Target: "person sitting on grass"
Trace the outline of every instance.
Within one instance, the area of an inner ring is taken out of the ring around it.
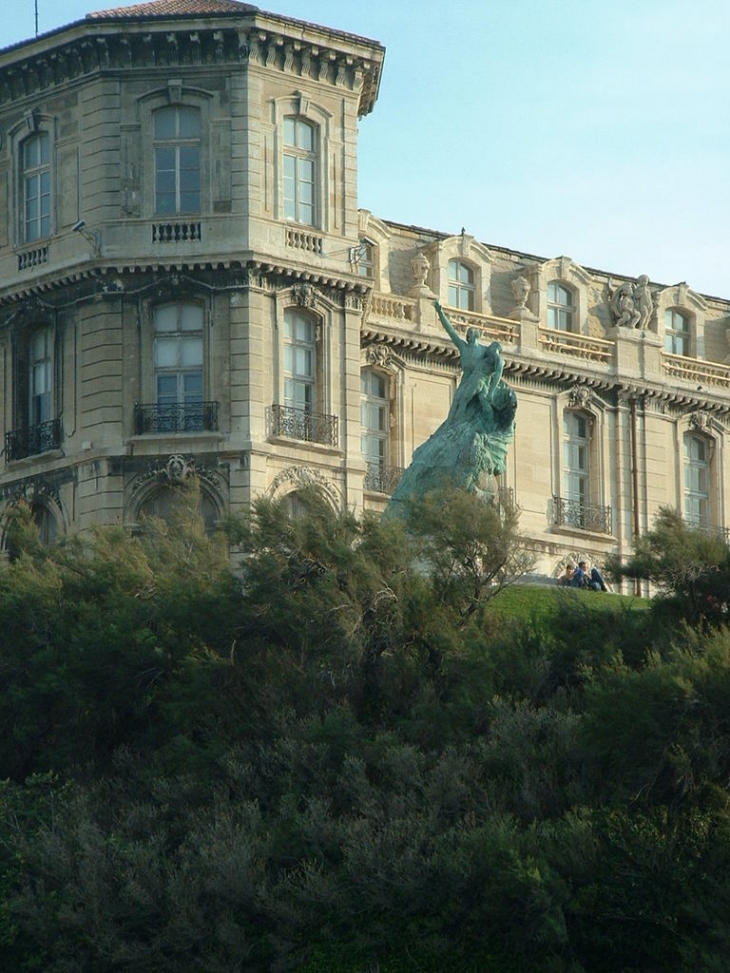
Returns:
[[[572,586],[580,588],[586,588],[597,591],[607,591],[604,580],[598,568],[594,566],[589,570],[588,562],[581,560],[573,576]]]

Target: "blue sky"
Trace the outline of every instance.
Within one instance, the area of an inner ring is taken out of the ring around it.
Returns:
[[[480,241],[546,257],[565,254],[581,265],[635,277],[646,272],[657,283],[670,284],[683,280],[700,293],[730,298],[730,4],[723,0],[436,0],[259,0],[258,7],[379,40],[387,49],[379,100],[360,126],[359,203],[380,217],[457,234],[464,227]],[[40,32],[50,30],[116,3],[103,0],[38,0]],[[34,13],[32,0],[18,0],[1,18],[0,43],[3,47],[34,35]]]

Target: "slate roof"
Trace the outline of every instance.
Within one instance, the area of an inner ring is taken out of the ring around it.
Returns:
[[[236,0],[151,0],[149,2],[97,11],[87,14],[87,19],[134,19],[142,17],[159,16],[163,17],[189,15],[232,14],[242,14],[259,10],[256,6]]]

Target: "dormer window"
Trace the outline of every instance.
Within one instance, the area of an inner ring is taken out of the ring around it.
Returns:
[[[665,311],[665,350],[670,354],[681,356],[689,356],[691,335],[689,316],[676,309],[672,308]]]
[[[357,272],[359,276],[371,279],[374,277],[375,245],[369,240],[363,237],[360,241],[357,251]]]
[[[474,270],[462,261],[452,258],[448,263],[448,302],[450,306],[464,310],[475,311],[475,275]]]
[[[547,288],[547,304],[548,326],[553,329],[570,332],[574,330],[574,321],[575,305],[573,292],[557,281],[550,281]]]

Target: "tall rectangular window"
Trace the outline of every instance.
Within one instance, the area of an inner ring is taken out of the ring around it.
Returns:
[[[157,215],[174,215],[200,212],[201,188],[201,129],[200,112],[196,107],[172,106],[159,109],[154,113],[155,211]]]
[[[23,201],[22,234],[24,242],[31,242],[49,235],[51,226],[51,178],[50,155],[50,136],[46,133],[39,133],[27,139],[22,146],[22,189]]]
[[[30,378],[29,426],[34,427],[52,420],[52,357],[51,334],[50,329],[43,329],[32,336],[30,344]]]
[[[361,448],[362,454],[369,468],[368,472],[382,472],[388,464],[389,428],[389,415],[388,380],[384,375],[369,369],[361,372]]]
[[[448,261],[448,301],[450,306],[470,311],[475,310],[475,277],[473,269],[457,259],[453,259]]]
[[[196,304],[169,304],[156,308],[154,316],[154,347],[155,391],[158,414],[175,420],[176,428],[193,428],[189,423],[201,422],[203,395],[203,308]]]
[[[590,472],[589,468],[590,452],[589,425],[585,416],[575,412],[566,412],[564,416],[564,491],[565,499],[576,503],[583,507],[590,502]]]
[[[708,440],[701,436],[686,435],[684,439],[684,514],[686,521],[692,525],[706,527],[710,522],[710,498],[709,494],[710,478],[710,453]]]
[[[289,309],[285,314],[284,375],[284,405],[290,408],[312,411],[315,407],[316,351],[316,329],[313,321],[304,315]]]
[[[283,155],[283,179],[284,215],[286,219],[313,226],[316,218],[316,162],[315,127],[302,119],[294,116],[288,116],[284,118],[283,133],[284,150]]]

